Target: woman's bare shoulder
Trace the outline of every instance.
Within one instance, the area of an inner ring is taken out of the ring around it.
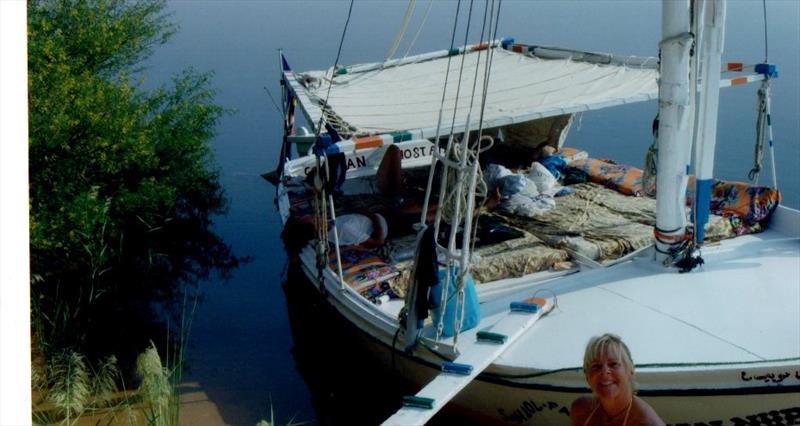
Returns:
[[[574,400],[571,406],[570,412],[571,424],[574,425],[583,425],[586,419],[589,415],[593,407],[594,402],[592,396],[588,395],[584,395]]]
[[[645,426],[664,426],[665,424],[652,407],[639,397],[634,397],[634,408],[632,415],[630,424]]]

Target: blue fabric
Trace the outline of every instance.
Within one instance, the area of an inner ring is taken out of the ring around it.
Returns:
[[[695,211],[694,214],[696,221],[695,226],[696,238],[698,243],[701,244],[704,242],[704,227],[708,221],[710,205],[711,191],[713,179],[698,179],[696,182],[696,200],[693,207]]]
[[[479,302],[473,279],[470,273],[465,276],[464,295],[464,308],[463,317],[461,323],[461,332],[468,330],[477,326],[481,318]],[[444,312],[443,337],[452,337],[455,333],[455,322],[457,298],[457,294],[455,288],[455,282],[457,278],[457,269],[451,268],[450,282],[448,288],[448,298]],[[430,294],[433,310],[432,314],[435,325],[442,321],[442,316],[440,304],[442,290],[445,277],[445,270],[439,270],[439,284],[431,288]]]
[[[773,64],[762,63],[755,65],[755,70],[757,73],[762,74],[770,78],[777,78],[778,74],[777,67]]]
[[[560,156],[556,155],[552,155],[539,161],[556,179],[559,179],[562,171],[566,165],[565,160]]]
[[[291,69],[285,57],[281,52],[280,55],[282,63],[282,67],[283,71],[291,71]]]
[[[336,130],[331,124],[326,122],[324,125],[326,129],[326,130],[330,136],[333,143],[337,143],[341,141],[342,141],[342,139]]]
[[[502,178],[501,196],[505,197],[509,197],[522,191],[527,184],[525,176],[514,174]]]
[[[317,156],[321,156],[325,153],[331,154],[338,152],[338,146],[333,145],[332,146],[333,142],[329,134],[320,134],[318,138],[313,147],[313,151]],[[330,151],[329,147],[335,147],[335,152]]]
[[[346,179],[347,164],[347,160],[344,153],[339,153],[335,154],[330,154],[326,157],[329,163],[327,169],[329,173],[327,181],[325,182],[327,191],[337,195],[342,193],[342,186]]]
[[[574,194],[575,192],[573,188],[569,187],[564,187],[554,196],[556,197],[560,197]]]

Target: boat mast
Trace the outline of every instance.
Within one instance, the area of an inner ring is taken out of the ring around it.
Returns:
[[[726,5],[723,1],[715,0],[701,0],[703,15],[699,60],[700,72],[698,100],[697,106],[698,112],[696,122],[697,127],[695,145],[695,169],[696,179],[694,207],[695,243],[700,247],[704,241],[704,226],[708,222],[711,190],[713,179],[714,153],[716,143],[720,80],[721,58],[724,46],[724,26]]]
[[[708,220],[717,129],[721,60],[724,42],[725,5],[723,0],[697,0],[691,9],[689,0],[677,0],[662,2],[661,75],[659,83],[659,147],[656,213],[656,260],[670,264],[677,258],[692,256],[694,247],[703,245],[704,227]],[[693,138],[694,144],[695,199],[693,203],[694,244],[687,244],[685,198]],[[698,82],[690,77],[691,56],[696,47],[699,55],[693,66],[698,67]],[[693,18],[698,24],[693,35],[689,28]]]
[[[675,247],[684,241],[686,226],[686,216],[684,211],[688,164],[690,159],[692,131],[691,124],[693,113],[690,100],[689,70],[690,54],[694,39],[690,31],[690,13],[689,0],[664,0],[662,4],[662,15],[661,68],[659,86],[659,114],[658,143],[659,155],[657,165],[656,238],[656,260],[663,261],[671,259]]]

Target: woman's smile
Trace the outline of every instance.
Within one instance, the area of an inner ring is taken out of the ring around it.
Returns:
[[[599,398],[613,398],[627,393],[629,385],[629,381],[633,374],[632,372],[628,372],[623,363],[616,357],[609,354],[603,354],[591,362],[588,373],[588,377],[590,385]]]

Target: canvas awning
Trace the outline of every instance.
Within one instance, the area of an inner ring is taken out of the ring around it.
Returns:
[[[601,64],[563,59],[546,59],[495,48],[493,53],[483,128],[492,128],[547,117],[654,99],[658,97],[657,70],[649,67]],[[405,131],[417,131],[427,138],[435,136],[448,62],[446,57],[380,69],[336,75],[327,102],[341,125],[351,127],[358,135]],[[456,133],[463,131],[470,113],[470,129],[476,129],[481,112],[483,76],[488,50],[483,50],[450,57],[450,67],[444,104],[441,134],[448,134],[452,122]],[[330,72],[317,71],[296,75],[287,75],[310,119],[316,122],[319,118],[321,102],[327,96]],[[457,83],[463,57],[464,64],[460,87]],[[456,108],[456,92],[460,99]]]

